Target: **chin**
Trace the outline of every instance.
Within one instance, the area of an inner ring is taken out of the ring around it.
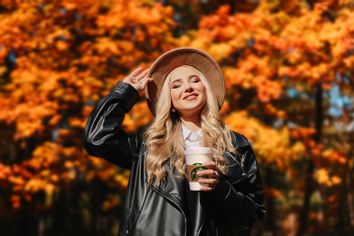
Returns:
[[[200,113],[202,111],[203,107],[204,106],[191,106],[189,107],[184,107],[180,110],[183,111],[180,113],[184,113],[183,112],[191,114],[192,113]]]

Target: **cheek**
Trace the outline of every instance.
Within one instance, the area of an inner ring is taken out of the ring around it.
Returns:
[[[199,90],[204,96],[205,98],[206,96],[206,87],[205,89],[204,85],[200,85],[198,89],[199,89]]]
[[[171,96],[172,104],[176,104],[178,102],[179,98],[179,92],[175,90],[171,90]]]
[[[202,82],[195,84],[195,89],[199,90],[201,92],[205,93],[206,92],[206,88],[205,87],[202,83]]]

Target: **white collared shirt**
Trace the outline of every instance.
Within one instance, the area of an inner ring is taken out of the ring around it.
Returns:
[[[190,130],[183,125],[182,126],[183,138],[185,145],[185,147],[195,147],[202,146],[202,141],[203,143],[202,137],[203,137],[202,133],[202,129],[200,129],[194,132]]]

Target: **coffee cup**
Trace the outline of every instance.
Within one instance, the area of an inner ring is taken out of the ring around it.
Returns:
[[[186,171],[186,176],[188,180],[190,189],[192,191],[200,191],[200,188],[204,185],[201,185],[198,181],[198,177],[197,173],[202,170],[209,169],[203,166],[204,163],[212,161],[212,148],[206,147],[187,147],[185,151]]]

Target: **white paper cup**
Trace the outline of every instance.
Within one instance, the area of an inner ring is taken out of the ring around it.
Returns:
[[[190,189],[192,191],[200,191],[200,189],[202,185],[198,182],[198,177],[197,175],[198,171],[203,170],[208,168],[202,166],[204,163],[212,161],[212,149],[208,147],[188,147],[185,152],[186,164],[186,176],[188,180]]]

